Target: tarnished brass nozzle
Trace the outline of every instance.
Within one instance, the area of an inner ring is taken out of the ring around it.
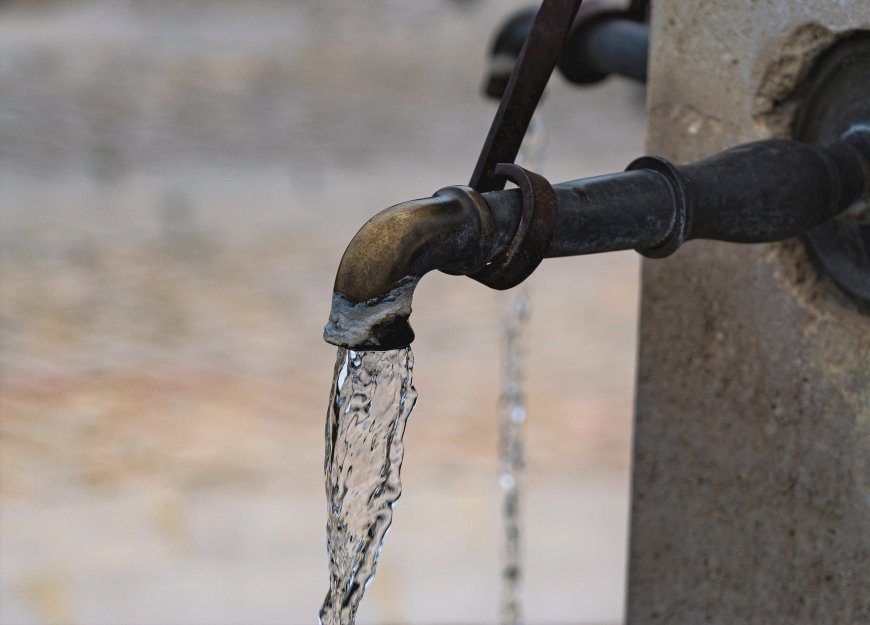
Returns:
[[[487,205],[479,193],[467,187],[454,186],[441,189],[429,198],[408,201],[389,208],[376,215],[361,228],[347,247],[337,271],[329,320],[324,331],[324,339],[332,344],[358,350],[385,350],[405,347],[413,341],[414,334],[408,321],[414,288],[422,276],[435,269],[455,274],[469,274],[482,269],[493,255],[494,221]]]

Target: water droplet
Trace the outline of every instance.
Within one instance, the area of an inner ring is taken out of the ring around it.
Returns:
[[[511,413],[511,421],[516,424],[522,424],[526,419],[526,410],[523,405],[517,404],[512,408]]]

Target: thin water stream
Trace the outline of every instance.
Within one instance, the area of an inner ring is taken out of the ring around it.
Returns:
[[[521,549],[521,519],[520,510],[521,482],[524,471],[524,446],[523,425],[526,419],[525,399],[523,393],[523,377],[524,334],[529,315],[529,301],[526,289],[521,287],[504,293],[501,320],[502,383],[499,404],[499,482],[502,493],[503,540],[501,577],[502,589],[500,612],[500,624],[505,625],[519,625],[523,622],[522,593],[523,563]]]
[[[525,470],[524,459],[524,425],[527,413],[523,389],[525,343],[530,310],[529,286],[525,283],[501,294],[501,373],[502,379],[498,410],[499,434],[499,482],[502,494],[503,544],[502,548],[500,625],[522,625],[524,621],[522,598],[523,566],[522,548],[521,487]],[[547,139],[545,125],[539,112],[532,118],[518,155],[517,163],[531,170],[537,170],[542,166],[545,155]]]
[[[367,585],[373,577],[384,538],[392,520],[392,509],[401,494],[400,472],[404,451],[403,438],[406,424],[418,396],[412,384],[413,355],[409,348],[380,352],[356,352],[339,348],[326,423],[326,451],[325,460],[326,492],[328,505],[327,546],[329,557],[330,587],[319,614],[321,625],[351,625]]]

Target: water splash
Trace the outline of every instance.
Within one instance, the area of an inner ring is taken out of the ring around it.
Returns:
[[[392,509],[401,494],[400,470],[404,451],[403,438],[407,421],[416,401],[417,394],[412,384],[413,354],[409,348],[380,352],[356,352],[339,348],[326,423],[325,475],[328,506],[327,543],[329,558],[330,586],[319,615],[321,625],[351,625],[366,587],[373,578],[383,541],[392,520]]]

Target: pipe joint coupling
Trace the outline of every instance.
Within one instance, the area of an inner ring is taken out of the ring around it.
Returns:
[[[651,258],[662,258],[673,254],[686,240],[690,231],[692,214],[689,188],[683,175],[675,165],[663,158],[655,156],[644,156],[632,161],[625,171],[631,171],[640,169],[653,171],[664,177],[670,188],[674,204],[673,209],[673,220],[671,228],[667,236],[659,243],[651,247],[639,248],[635,250],[642,255]]]

